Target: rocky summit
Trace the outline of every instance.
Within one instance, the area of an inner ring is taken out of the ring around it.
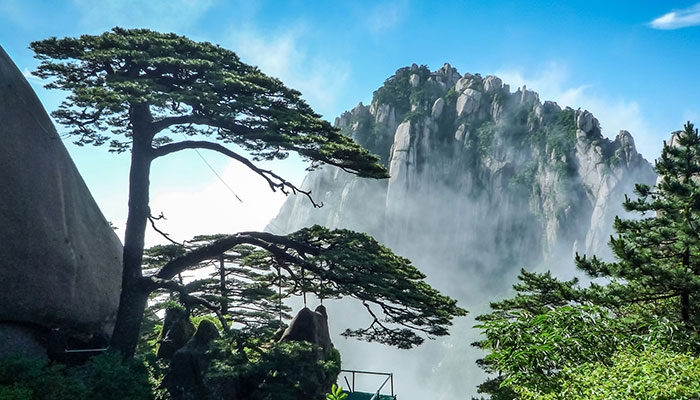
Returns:
[[[392,177],[383,181],[359,178],[329,166],[310,172],[301,186],[325,206],[317,210],[302,196],[290,197],[267,229],[281,234],[314,224],[367,232],[399,254],[411,259],[433,286],[453,297],[474,316],[486,311],[489,302],[506,296],[521,268],[535,270],[552,269],[555,274],[568,278],[573,274],[573,257],[575,252],[611,257],[607,244],[615,215],[624,214],[621,204],[626,193],[632,195],[635,183],[654,184],[655,175],[650,164],[637,152],[631,134],[623,130],[612,140],[603,136],[598,120],[588,111],[563,107],[551,101],[541,101],[537,93],[524,87],[513,90],[496,76],[462,75],[448,64],[436,71],[415,65],[400,69],[375,92],[370,106],[360,104],[336,119],[335,126],[380,157]],[[484,356],[468,344],[478,339],[473,320],[465,319],[452,329],[450,337],[420,347],[408,355],[383,349],[380,357],[356,343],[337,343],[348,364],[363,369],[391,371],[422,398],[446,398],[484,379],[474,360]],[[342,315],[346,321],[360,318],[359,311],[353,312],[348,304],[333,306],[333,315]],[[411,386],[410,382],[426,383]]]
[[[538,94],[524,87],[513,91],[496,76],[462,75],[448,64],[436,71],[415,65],[400,69],[375,92],[370,106],[360,105],[336,118],[335,125],[362,145],[380,156],[392,177],[387,180],[370,180],[355,177],[336,168],[326,167],[310,173],[302,183],[324,207],[316,210],[302,196],[290,197],[267,229],[279,232],[288,232],[313,224],[354,229],[370,233],[397,252],[412,259],[439,287],[454,288],[451,293],[469,304],[482,297],[489,287],[502,289],[514,280],[503,279],[503,273],[513,277],[521,267],[533,268],[544,266],[556,269],[556,263],[572,264],[573,252],[609,255],[607,244],[615,215],[623,213],[621,205],[625,194],[632,194],[635,183],[654,183],[655,175],[650,165],[636,150],[631,133],[622,130],[613,141],[603,136],[598,120],[588,111],[564,108],[551,101],[541,101]],[[480,283],[478,292],[463,283],[463,279]]]
[[[98,208],[60,139],[51,121],[29,84],[7,54],[0,47],[0,191],[0,282],[0,356],[17,351],[36,356],[44,356],[51,329],[77,341],[89,341],[96,336],[109,334],[116,315],[121,281],[121,243]]]

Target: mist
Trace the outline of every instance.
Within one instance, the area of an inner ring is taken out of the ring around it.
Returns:
[[[613,140],[603,137],[597,120],[591,113],[540,101],[538,94],[523,87],[513,91],[497,77],[462,74],[447,64],[437,72],[415,65],[398,70],[374,95],[371,106],[360,105],[336,119],[336,127],[382,158],[392,178],[379,181],[359,178],[329,166],[309,173],[301,186],[325,206],[317,210],[302,197],[290,197],[266,229],[276,233],[287,233],[315,224],[366,232],[400,255],[409,258],[427,277],[426,281],[470,311],[469,316],[456,320],[450,336],[428,341],[417,349],[401,350],[375,344],[343,339],[339,334],[347,328],[365,326],[371,322],[363,307],[348,301],[326,301],[332,337],[342,356],[343,368],[394,373],[395,391],[401,400],[465,398],[476,395],[476,387],[486,377],[474,362],[484,355],[470,344],[478,339],[478,331],[472,328],[476,316],[488,312],[488,303],[512,295],[511,289],[521,268],[538,271],[550,270],[557,276],[568,279],[575,274],[573,256],[575,252],[611,257],[607,244],[615,215],[621,215],[624,193],[631,194],[635,183],[654,183],[655,176],[649,163],[637,152],[631,134],[623,131]]]

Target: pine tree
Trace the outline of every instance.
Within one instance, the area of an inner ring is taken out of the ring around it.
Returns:
[[[298,91],[286,87],[279,80],[266,76],[255,67],[243,63],[234,52],[206,42],[195,42],[185,37],[142,29],[130,30],[116,28],[101,35],[84,35],[78,38],[51,38],[30,44],[41,63],[35,75],[52,81],[45,86],[70,91],[69,96],[52,115],[69,128],[78,145],[101,145],[108,143],[112,152],[131,151],[129,182],[128,213],[124,241],[122,282],[119,308],[111,344],[129,358],[134,354],[149,295],[158,288],[187,292],[173,277],[205,260],[216,259],[234,246],[244,244],[259,246],[281,258],[290,257],[302,263],[287,252],[319,251],[286,238],[253,231],[219,239],[174,258],[152,275],[144,277],[143,264],[144,242],[147,223],[154,220],[149,207],[150,167],[156,159],[184,150],[197,149],[215,151],[241,163],[266,180],[272,190],[306,195],[314,206],[319,206],[308,192],[301,190],[274,172],[257,167],[253,161],[286,158],[290,152],[297,153],[313,167],[327,163],[361,177],[387,178],[388,174],[376,157],[322,119],[302,100]],[[392,290],[387,276],[378,279],[370,275],[352,283],[356,292],[365,293],[366,285],[389,284],[387,291],[374,294],[398,301],[399,307],[382,310],[390,317],[405,325],[411,325],[413,321],[403,319],[405,315],[417,317],[418,328],[437,335],[446,333],[446,326],[453,316],[465,313],[450,299],[439,295],[423,282],[419,271],[403,269],[405,262],[391,262],[392,253],[380,260],[384,265],[398,268],[412,284],[408,288],[418,288],[423,304],[409,303],[417,298]],[[366,337],[392,342],[384,335],[370,330],[363,333]],[[411,346],[422,338],[409,335],[396,343]],[[359,264],[354,266],[361,272],[372,267]],[[239,154],[238,149],[245,151],[251,155]]]
[[[700,309],[697,304],[700,297],[700,139],[698,132],[691,123],[686,123],[684,131],[674,133],[671,145],[664,143],[662,154],[654,166],[661,180],[653,187],[646,185],[636,185],[637,199],[626,198],[624,204],[625,210],[641,213],[641,219],[615,219],[614,226],[618,236],[611,238],[610,244],[617,261],[608,263],[594,257],[590,259],[576,255],[577,266],[591,276],[611,279],[613,284],[608,287],[609,301],[619,304],[635,304],[652,314],[662,314],[696,331],[700,322]]]

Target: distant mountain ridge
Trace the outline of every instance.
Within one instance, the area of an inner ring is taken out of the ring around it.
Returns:
[[[637,152],[631,134],[622,130],[613,141],[602,136],[600,124],[590,112],[561,107],[552,101],[541,102],[537,93],[523,87],[513,91],[496,76],[463,75],[447,64],[437,71],[415,65],[397,70],[374,94],[371,106],[359,105],[337,118],[334,125],[382,158],[392,178],[385,180],[372,180],[355,177],[336,168],[325,167],[308,174],[301,186],[325,206],[315,210],[303,196],[290,197],[267,229],[281,234],[314,224],[368,232],[397,253],[411,259],[433,286],[457,300],[475,316],[485,311],[489,301],[505,296],[520,269],[552,269],[557,275],[568,277],[573,273],[573,252],[609,256],[607,244],[615,215],[623,214],[621,205],[625,194],[632,195],[635,183],[654,184],[656,177],[650,164]],[[457,392],[473,391],[483,376],[474,362],[481,355],[468,344],[477,339],[472,320],[458,321],[449,338],[422,346],[409,354],[344,342],[337,343],[346,362],[367,369],[391,371],[404,378],[397,381],[400,398],[449,399]],[[361,315],[346,304],[329,305],[331,329],[334,317],[354,320]]]
[[[392,176],[389,180],[373,181],[357,178],[331,167],[309,173],[302,186],[311,189],[315,198],[326,206],[315,210],[301,197],[290,197],[268,228],[275,231],[291,231],[315,223],[333,227],[343,227],[368,232],[396,251],[412,259],[430,275],[432,265],[438,263],[443,270],[466,270],[477,275],[489,275],[553,260],[558,255],[570,256],[574,252],[605,254],[614,216],[622,212],[621,205],[625,193],[631,194],[635,183],[654,183],[655,175],[649,163],[636,151],[630,132],[621,131],[613,141],[602,136],[599,122],[590,112],[560,107],[552,101],[541,102],[537,93],[522,87],[513,92],[498,77],[460,74],[448,64],[435,72],[415,65],[400,69],[376,91],[370,106],[360,105],[336,118],[335,125],[358,142],[380,156]]]

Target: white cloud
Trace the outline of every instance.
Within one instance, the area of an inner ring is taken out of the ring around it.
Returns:
[[[161,31],[179,31],[193,24],[214,4],[214,0],[151,0],[147,1],[133,0],[115,0],[105,1],[83,0],[73,0],[74,5],[82,13],[81,22],[86,27],[97,29],[107,29],[114,26],[129,27],[144,27]]]
[[[391,28],[399,24],[405,17],[408,6],[407,1],[388,1],[376,5],[367,15],[366,24],[370,31],[376,34]]]
[[[680,10],[675,10],[659,17],[650,22],[650,26],[656,29],[670,30],[700,25],[700,3],[693,6]]]
[[[347,63],[331,55],[325,56],[310,56],[303,42],[307,37],[307,33],[303,26],[299,25],[282,31],[266,32],[251,26],[243,27],[232,32],[229,41],[226,45],[237,53],[244,62],[258,66],[263,73],[281,79],[287,86],[301,91],[305,100],[317,111],[329,117],[339,96],[343,91],[349,77],[349,67]]]
[[[620,130],[627,130],[633,135],[637,149],[646,159],[650,161],[658,157],[663,139],[659,135],[659,130],[655,129],[652,123],[646,119],[644,113],[636,101],[620,97],[614,98],[597,93],[594,86],[583,84],[572,84],[566,67],[556,63],[551,63],[538,72],[525,74],[518,70],[505,70],[494,73],[506,83],[511,85],[511,90],[524,85],[529,89],[539,93],[541,101],[550,100],[556,101],[562,108],[567,106],[589,110],[599,121],[605,137],[614,138]]]

